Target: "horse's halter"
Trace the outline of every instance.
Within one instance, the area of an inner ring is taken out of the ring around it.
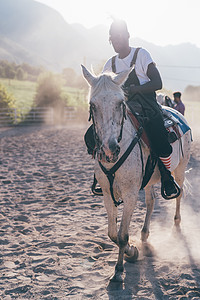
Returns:
[[[94,114],[93,109],[91,104],[90,103],[89,117],[88,121],[90,121],[92,119],[93,124],[93,128],[95,143],[96,143],[96,147],[99,151],[101,145],[101,141],[98,135],[95,127]],[[119,144],[120,140],[121,142],[122,137],[124,121],[127,117],[126,116],[126,106],[124,100],[122,103],[123,114],[122,118],[121,125],[120,133],[117,140]]]

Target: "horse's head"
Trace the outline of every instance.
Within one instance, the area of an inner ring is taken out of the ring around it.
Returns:
[[[121,86],[127,78],[129,71],[123,72],[117,75],[113,74],[103,74],[98,77],[93,75],[82,65],[83,73],[84,77],[91,87],[90,92],[90,115],[93,121],[94,129],[94,135],[96,143],[98,155],[99,160],[105,160],[112,163],[116,162],[118,158],[120,151],[120,147],[119,143],[122,137],[122,134],[124,119],[126,115],[125,111],[124,94],[121,88]]]

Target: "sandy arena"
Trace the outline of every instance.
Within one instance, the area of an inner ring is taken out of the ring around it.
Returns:
[[[200,191],[200,156],[199,151],[200,143],[194,139],[192,146],[192,154],[186,176],[187,193],[181,207],[182,218],[181,229],[178,233],[173,226],[173,221],[175,210],[175,204],[173,200],[168,201],[161,198],[159,185],[155,187],[156,197],[156,203],[151,224],[149,242],[153,248],[154,256],[145,258],[141,253],[138,260],[135,264],[125,263],[125,277],[123,285],[110,283],[109,279],[113,274],[117,258],[118,248],[107,238],[107,216],[103,203],[103,198],[93,196],[90,191],[93,175],[93,161],[87,153],[83,140],[83,135],[86,128],[64,127],[29,127],[8,128],[0,130],[0,164],[1,168],[0,179],[1,183],[0,240],[0,299],[67,299],[74,300],[91,299],[100,300],[161,299],[200,299],[200,203],[199,199]],[[141,190],[130,228],[130,235],[133,242],[140,248],[140,234],[145,214],[144,192]]]

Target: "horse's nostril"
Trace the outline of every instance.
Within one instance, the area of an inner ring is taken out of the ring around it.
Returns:
[[[109,162],[110,162],[110,159],[107,155],[106,157],[106,161]]]
[[[120,152],[120,147],[121,146],[117,145],[116,150],[116,151],[117,156]]]
[[[113,140],[109,142],[109,148],[112,153],[119,153],[120,149],[120,147],[116,141],[114,140]]]

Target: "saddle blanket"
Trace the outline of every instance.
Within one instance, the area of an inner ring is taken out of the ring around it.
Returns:
[[[163,113],[166,118],[165,121],[165,127],[168,128],[176,124],[178,125],[179,129],[180,136],[183,136],[187,131],[191,130],[191,129],[187,123],[184,117],[177,111],[169,107],[163,106],[162,107]],[[168,127],[167,125],[168,123]]]
[[[178,112],[170,107],[162,106],[162,110],[164,122],[165,127],[169,133],[168,136],[169,141],[172,145],[176,140],[180,138],[189,130],[191,130],[184,117]],[[136,117],[128,110],[128,115],[134,126],[138,129],[140,124],[139,123]],[[142,138],[143,142],[150,148],[150,144],[147,136],[145,132],[146,131],[143,131]]]

